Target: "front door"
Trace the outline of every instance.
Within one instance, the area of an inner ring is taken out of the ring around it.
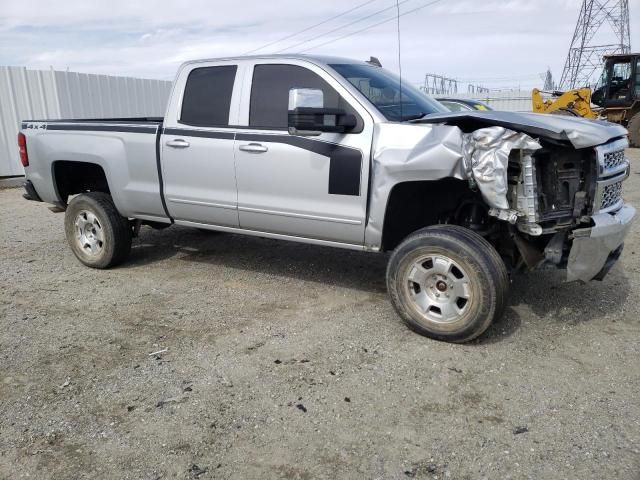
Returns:
[[[160,143],[166,202],[169,213],[175,220],[230,227],[238,227],[237,194],[234,160],[234,131],[229,128],[230,107],[237,70],[237,65],[220,65],[194,68],[184,73],[187,77],[178,119],[166,125]]]
[[[345,99],[345,94],[338,93],[339,85],[335,87],[329,84],[332,79],[305,66],[288,64],[259,64],[254,65],[248,105],[248,128],[236,134],[235,148],[238,190],[238,205],[240,228],[357,245],[363,245],[366,215],[367,181],[369,173],[369,155],[372,139],[372,122],[368,117],[359,114]],[[344,108],[358,117],[358,126],[351,134],[324,133],[318,136],[306,137],[290,135],[287,130],[289,91],[293,88],[310,88],[322,90],[326,107]]]

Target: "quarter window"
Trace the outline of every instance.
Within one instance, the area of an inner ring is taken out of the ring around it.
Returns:
[[[216,66],[212,67],[197,68],[191,71],[188,77],[185,88],[180,119],[181,123],[197,126],[228,126],[230,107],[237,66]]]
[[[353,108],[322,78],[308,69],[300,66],[279,64],[255,65],[253,75],[250,105],[249,125],[255,127],[285,129],[288,125],[288,114],[289,90],[293,88],[302,88],[319,89],[323,91],[325,108],[340,108],[355,115],[358,120],[358,125],[353,132],[361,131],[362,121]]]

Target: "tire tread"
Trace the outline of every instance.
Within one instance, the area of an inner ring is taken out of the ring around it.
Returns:
[[[640,148],[640,112],[638,112],[630,119],[627,126],[629,133],[629,138],[630,146],[636,148]]]
[[[95,208],[101,209],[113,233],[113,244],[110,248],[110,254],[108,254],[97,262],[87,262],[77,254],[73,248],[72,249],[80,261],[87,266],[100,269],[107,269],[122,263],[128,258],[131,249],[132,235],[131,226],[128,219],[120,215],[110,195],[103,192],[88,192],[79,195],[72,200],[68,206],[67,211],[72,216],[76,205],[82,202],[86,202],[90,205]],[[71,239],[68,240],[71,245]],[[65,225],[65,229],[69,228]]]
[[[509,286],[509,276],[504,262],[493,246],[481,236],[463,227],[452,225],[434,225],[417,231],[408,236],[396,249],[390,258],[387,270],[387,286],[393,305],[403,320],[410,328],[418,333],[435,339],[458,343],[462,343],[472,340],[480,335],[487,329],[494,319],[502,315],[506,306]],[[404,307],[395,287],[397,283],[397,268],[403,255],[407,254],[406,249],[413,244],[420,244],[427,245],[435,239],[439,239],[465,245],[469,249],[475,253],[474,258],[495,282],[485,286],[489,291],[490,298],[496,299],[492,304],[492,310],[483,314],[484,318],[480,324],[472,324],[470,329],[466,328],[451,334],[433,333],[414,321],[409,313]]]

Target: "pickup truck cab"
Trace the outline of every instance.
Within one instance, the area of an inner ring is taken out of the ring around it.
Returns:
[[[630,172],[625,153],[627,131],[618,125],[574,118],[500,112],[449,113],[441,104],[408,85],[378,65],[332,57],[285,55],[191,61],[180,66],[164,118],[69,120],[24,120],[18,141],[26,176],[26,198],[50,203],[65,211],[65,232],[72,251],[84,265],[104,269],[125,261],[140,224],[161,228],[172,224],[373,252],[391,252],[386,280],[392,303],[405,322],[417,332],[441,340],[463,342],[479,336],[504,309],[509,285],[508,270],[525,270],[549,266],[566,269],[568,280],[602,279],[619,254],[635,210],[622,200],[622,182]]]

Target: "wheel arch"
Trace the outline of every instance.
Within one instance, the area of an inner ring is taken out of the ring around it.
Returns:
[[[381,240],[381,251],[391,251],[409,235],[423,228],[441,223],[454,214],[457,208],[467,199],[477,199],[481,201],[480,195],[470,189],[467,181],[449,177],[443,179],[400,182],[393,186],[387,198],[385,209]]]
[[[51,163],[51,176],[56,195],[61,205],[67,205],[69,196],[85,192],[100,192],[111,194],[110,184],[107,173],[101,164],[97,162],[88,161],[66,160],[57,160]]]

